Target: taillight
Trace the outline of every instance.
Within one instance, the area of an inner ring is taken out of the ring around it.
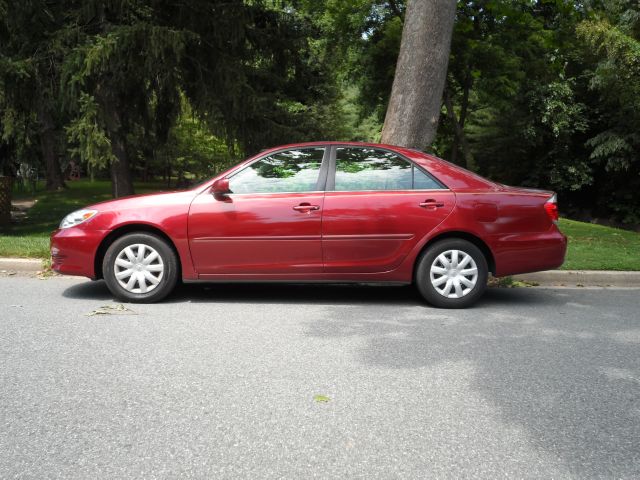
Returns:
[[[550,219],[554,224],[558,224],[559,215],[557,203],[557,195],[554,193],[552,197],[548,199],[544,206],[546,212]]]

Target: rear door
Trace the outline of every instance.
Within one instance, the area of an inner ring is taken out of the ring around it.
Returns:
[[[419,241],[444,220],[454,207],[455,195],[429,174],[408,160],[389,150],[355,146],[333,146],[331,152],[331,159],[323,210],[322,225],[322,244],[325,273],[361,273],[386,272],[396,268]]]

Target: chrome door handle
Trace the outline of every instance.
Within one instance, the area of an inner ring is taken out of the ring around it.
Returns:
[[[307,203],[304,203],[293,207],[294,210],[302,212],[316,211],[320,209],[320,206],[316,205],[312,205]]]
[[[418,205],[423,208],[427,208],[432,209],[444,207],[444,203],[443,202],[439,202],[433,199],[428,199],[423,202],[422,202]]]

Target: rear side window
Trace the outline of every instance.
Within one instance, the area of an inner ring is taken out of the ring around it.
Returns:
[[[438,182],[408,161],[391,152],[370,148],[348,147],[337,147],[336,155],[335,191],[391,190],[434,189],[443,188]]]
[[[230,178],[230,190],[234,193],[242,194],[253,193],[272,193],[309,192],[317,190],[317,185],[320,169],[324,154],[324,148],[308,148],[304,149],[296,149],[275,153],[253,163]]]
[[[414,180],[413,189],[441,189],[444,187],[439,183],[432,177],[421,170],[415,166],[413,167],[414,171]]]

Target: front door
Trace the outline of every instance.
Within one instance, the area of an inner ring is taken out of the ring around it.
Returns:
[[[324,197],[324,179],[320,175],[325,149],[319,147],[280,151],[260,159],[228,177],[231,193],[219,199],[207,191],[193,201],[189,216],[189,238],[192,257],[197,272],[203,276],[220,274],[253,275],[305,273],[317,273],[322,271],[321,231],[321,219]]]
[[[390,271],[398,267],[415,245],[446,218],[453,208],[455,201],[455,195],[417,166],[395,154],[386,150],[361,147],[339,147],[335,147],[324,203],[323,224],[323,245],[325,273],[369,273]]]

